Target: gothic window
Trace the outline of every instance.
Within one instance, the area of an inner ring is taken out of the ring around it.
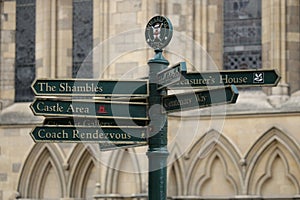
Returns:
[[[261,68],[261,60],[262,62],[261,53],[261,0],[224,0],[224,52],[223,59],[225,69],[254,69]]]
[[[92,55],[90,54],[92,50],[93,46],[93,0],[73,0],[73,60],[72,77],[89,78],[93,76],[92,59]]]
[[[31,85],[35,78],[35,20],[36,0],[16,0],[16,30],[15,37],[16,41],[15,70],[15,102],[22,102],[31,101],[34,97],[33,93],[31,89]]]

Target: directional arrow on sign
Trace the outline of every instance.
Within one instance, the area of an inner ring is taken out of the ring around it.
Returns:
[[[232,85],[230,86],[226,86],[225,88],[221,88],[202,91],[198,91],[187,93],[182,93],[178,94],[170,95],[163,97],[162,102],[164,108],[166,113],[175,112],[189,110],[197,108],[202,108],[210,106],[217,105],[235,103],[237,99],[238,95],[238,91],[236,87],[237,86]]]
[[[144,145],[147,140],[146,136],[147,132],[147,127],[85,127],[79,126],[74,127],[64,126],[36,126],[30,134],[35,142],[87,142],[104,143],[108,143],[108,142],[120,145],[122,144],[127,145],[131,144],[132,145],[140,143]]]
[[[112,81],[114,80],[96,80],[74,79],[64,79],[60,80],[56,79],[54,80],[42,79],[38,79],[33,83],[31,87],[35,94],[35,95],[50,96],[56,95],[57,96],[72,96],[76,95],[86,96],[148,96],[148,80],[134,80],[130,81],[122,80]]]
[[[113,102],[106,101],[100,102],[102,101],[76,101],[45,99],[47,100],[41,99],[36,99],[30,106],[34,114],[40,116],[65,117],[72,117],[74,116],[102,118],[113,118],[134,119],[147,120],[147,103],[135,103],[117,102],[113,101]]]
[[[180,81],[183,77],[182,75],[186,73],[187,70],[185,62],[180,62],[178,64],[168,68],[158,73],[157,76],[158,90],[164,88],[168,86],[176,83]]]
[[[193,73],[181,74],[185,79],[176,84],[171,86],[172,89],[180,89],[190,87],[218,86],[229,85],[233,84],[239,86],[276,86],[281,78],[276,70],[272,69],[273,70],[239,70],[212,72]]]

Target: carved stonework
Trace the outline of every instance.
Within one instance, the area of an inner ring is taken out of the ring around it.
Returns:
[[[261,68],[261,4],[261,0],[225,0],[224,3],[224,54],[223,59],[224,65],[224,69],[250,69]],[[256,49],[254,50],[248,50],[250,49]]]
[[[254,69],[261,68],[262,66],[261,51],[238,51],[234,52],[225,52],[224,55],[224,69],[234,70],[235,69]]]
[[[229,21],[224,23],[224,45],[229,46],[242,44],[243,45],[256,45],[261,43],[261,21],[259,20],[239,20],[237,21]]]

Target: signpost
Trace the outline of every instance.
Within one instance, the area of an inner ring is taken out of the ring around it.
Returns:
[[[167,200],[167,159],[168,155],[167,118],[168,113],[201,108],[237,102],[238,92],[236,86],[276,86],[280,79],[277,70],[251,70],[193,73],[186,73],[186,66],[185,61],[168,68],[169,63],[162,55],[163,48],[167,46],[172,37],[173,31],[172,24],[168,18],[161,16],[155,16],[147,24],[145,33],[146,41],[155,51],[155,57],[148,61],[149,69],[149,80],[132,80],[126,81],[70,79],[58,80],[38,79],[32,85],[32,89],[37,96],[48,96],[52,98],[36,99],[30,106],[34,114],[46,117],[44,125],[35,127],[30,134],[35,142],[87,142],[98,143],[101,151],[112,150],[119,148],[125,148],[137,146],[148,145],[147,155],[149,160],[148,200]],[[219,86],[215,89],[167,95],[167,89],[202,88],[208,86]],[[94,100],[63,100],[55,97],[68,97],[70,96],[90,96],[111,97],[102,101]],[[149,109],[157,105],[162,105],[165,110],[152,109],[150,114]]]
[[[183,77],[182,75],[186,73],[187,69],[186,68],[186,64],[185,62],[181,62],[176,65],[159,72],[157,75],[157,79],[158,89],[166,88],[168,86],[176,83],[180,81]]]
[[[212,89],[213,90],[197,91],[188,93],[184,93],[165,96],[163,97],[162,102],[164,108],[166,113],[175,112],[189,110],[197,108],[202,108],[215,105],[227,104],[236,102],[238,96],[238,92],[237,88],[233,85],[224,88]]]
[[[148,96],[148,80],[127,80],[129,81],[121,80],[115,80],[117,81],[109,80],[96,80],[74,79],[64,79],[60,80],[58,79],[54,80],[42,79],[37,79],[32,85],[33,90],[36,95],[49,96],[110,96]]]
[[[270,70],[244,70],[240,71],[240,70],[231,71],[209,72],[195,73],[191,73],[181,74],[185,78],[178,83],[171,86],[172,89],[180,89],[188,87],[197,87],[214,86],[218,86],[231,85],[233,84],[237,86],[276,86],[281,78],[276,70],[272,69]]]
[[[144,144],[146,141],[146,134],[147,128],[143,127],[100,127],[78,126],[74,127],[66,126],[36,126],[30,134],[35,142],[87,142],[106,143],[111,142],[115,144],[139,144],[140,142]]]
[[[116,102],[111,102],[105,101],[101,102],[95,101],[82,101],[74,100],[72,101],[68,100],[46,99],[47,100],[41,99],[36,99],[30,106],[34,114],[40,116],[51,116],[66,117],[79,116],[83,117],[116,118],[128,118],[144,120],[148,120],[147,111],[147,104],[143,103],[136,103]]]

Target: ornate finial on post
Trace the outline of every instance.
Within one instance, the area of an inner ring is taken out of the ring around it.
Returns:
[[[167,17],[161,16],[156,16],[152,18],[151,18],[146,26],[145,35],[146,41],[150,47],[154,49],[156,53],[161,52],[163,48],[167,46],[169,43],[172,37],[173,33],[173,29],[172,25],[170,21]]]

